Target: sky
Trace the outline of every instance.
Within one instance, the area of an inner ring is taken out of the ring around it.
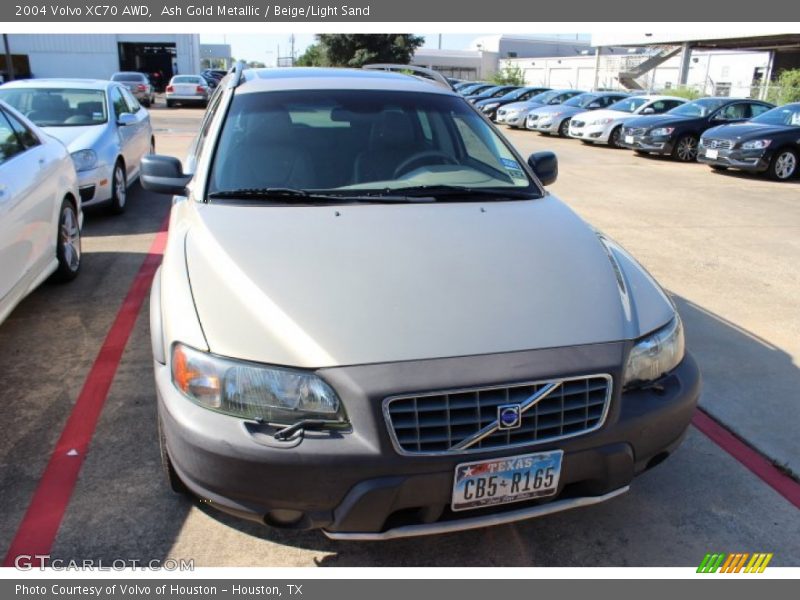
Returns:
[[[274,66],[279,51],[281,58],[288,58],[290,54],[290,34],[203,34],[199,35],[201,43],[214,44],[230,44],[233,57],[237,59],[262,62],[268,66]],[[442,49],[459,50],[468,49],[471,42],[476,38],[487,34],[484,33],[441,34],[441,45]],[[315,41],[314,34],[295,34],[295,56],[301,55],[306,48]],[[437,48],[439,43],[439,34],[426,34],[424,47]],[[537,37],[568,37],[576,34],[566,34],[561,36],[549,35],[537,35]]]

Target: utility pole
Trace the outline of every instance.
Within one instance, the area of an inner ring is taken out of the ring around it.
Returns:
[[[438,34],[438,49],[441,50],[442,46],[442,33]]]
[[[290,66],[292,67],[294,66],[295,56],[295,35],[291,33],[290,38],[291,49],[290,56]]]
[[[7,81],[13,81],[15,77],[13,62],[8,39],[8,35],[4,33],[3,38],[5,53],[6,69]]]

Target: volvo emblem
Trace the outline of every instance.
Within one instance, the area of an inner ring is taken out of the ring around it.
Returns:
[[[520,404],[512,404],[510,405],[502,405],[498,407],[498,416],[497,421],[499,430],[506,430],[519,428],[521,425],[521,420],[522,416]]]

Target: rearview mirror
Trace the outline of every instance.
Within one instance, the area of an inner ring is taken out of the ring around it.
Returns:
[[[542,184],[542,185],[547,186],[555,182],[558,176],[558,161],[555,153],[548,151],[542,151],[531,154],[528,159],[528,164]]]
[[[123,113],[118,116],[117,120],[117,124],[121,126],[126,126],[135,124],[138,121],[135,115],[131,113]]]
[[[592,102],[586,107],[589,109],[597,109],[601,108],[601,104],[598,102]]]
[[[650,107],[647,107],[642,110],[641,114],[645,115],[650,114],[655,114],[655,112],[654,108]]]
[[[185,195],[185,188],[193,176],[184,174],[181,162],[176,157],[161,155],[145,155],[141,161],[141,185],[145,189],[156,193],[174,195]]]

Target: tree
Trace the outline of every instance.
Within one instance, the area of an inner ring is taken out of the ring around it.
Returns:
[[[520,67],[516,65],[508,67],[496,72],[491,78],[492,82],[498,85],[517,85],[521,86],[525,85],[525,77],[524,73]]]
[[[327,66],[328,63],[323,46],[319,43],[316,43],[309,46],[302,55],[298,57],[294,64],[297,66],[311,67],[312,66]]]
[[[800,101],[800,69],[787,69],[780,72],[776,82],[778,89],[773,91],[770,95],[770,100],[777,104],[783,104]]]
[[[424,37],[409,34],[318,34],[319,53],[324,56],[324,62],[331,66],[360,67],[366,64],[381,63],[408,64],[413,56],[416,49],[424,43]],[[318,50],[315,49],[312,57],[312,61]]]

